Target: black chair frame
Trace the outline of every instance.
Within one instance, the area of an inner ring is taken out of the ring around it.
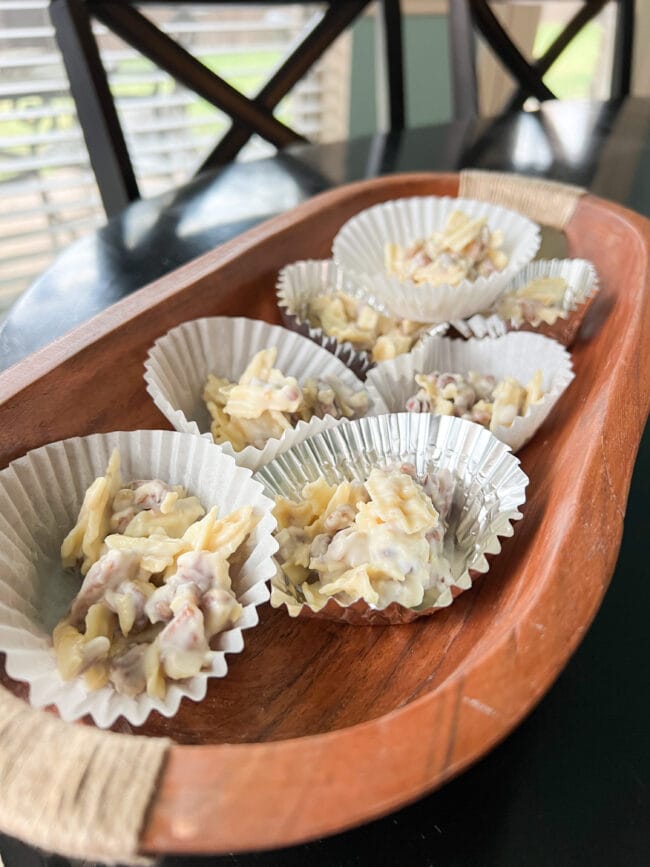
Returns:
[[[475,69],[476,65],[474,30],[478,31],[517,84],[516,91],[503,108],[504,113],[520,110],[528,97],[534,97],[541,101],[557,98],[543,81],[544,75],[581,30],[600,13],[610,0],[584,0],[583,4],[541,57],[531,63],[520,52],[502,26],[486,0],[449,0],[450,39],[453,59],[452,72],[454,114],[458,118],[474,115],[478,112],[478,94]],[[611,93],[612,98],[623,98],[630,93],[635,12],[635,0],[612,0],[618,5]]]
[[[311,26],[298,44],[252,100],[244,96],[159,29],[128,0],[51,0],[50,12],[70,82],[71,89],[106,213],[111,216],[139,197],[139,189],[91,24],[93,17],[183,84],[229,116],[233,120],[230,128],[198,170],[225,165],[232,160],[255,132],[278,148],[306,140],[303,136],[277,119],[272,112],[282,99],[342,32],[365,10],[371,0],[329,0],[323,17]],[[382,29],[386,60],[389,122],[391,130],[404,127],[404,109],[401,22],[399,0],[381,0]],[[160,4],[161,0],[138,0],[139,6],[154,2]],[[198,0],[218,6],[219,0]]]
[[[185,50],[134,7],[136,0],[50,0],[50,11],[93,168],[107,215],[111,216],[139,197],[138,185],[91,24],[94,17],[160,67],[231,118],[231,126],[198,170],[223,166],[233,160],[255,132],[278,148],[305,141],[304,137],[274,116],[275,107],[345,29],[365,11],[372,0],[327,0],[324,16],[309,26],[306,33],[254,98],[247,98]],[[530,95],[541,101],[556,98],[542,77],[586,24],[599,14],[609,0],[583,0],[583,4],[541,58],[529,63],[510,39],[486,0],[449,0],[449,27],[452,67],[453,112],[457,119],[478,115],[478,90],[476,76],[476,32],[480,33],[517,84],[516,90],[505,106],[505,112],[519,110]],[[386,74],[387,126],[392,133],[404,129],[405,117],[401,0],[379,0],[379,19]],[[630,91],[634,21],[634,0],[613,0],[618,6],[611,94],[615,97],[625,97]],[[163,2],[179,6],[179,0],[137,0],[137,6]],[[191,0],[217,6],[225,0]],[[254,0],[271,5],[288,0]],[[251,0],[226,0],[230,4],[245,4]]]

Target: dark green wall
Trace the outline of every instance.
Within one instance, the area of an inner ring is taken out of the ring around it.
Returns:
[[[451,115],[451,98],[447,28],[447,17],[432,15],[412,15],[405,18],[404,34],[406,90],[407,100],[407,126],[412,127],[450,120]],[[354,26],[353,33],[352,66],[350,104],[350,137],[373,133],[376,129],[375,74],[375,39],[373,17],[364,17]]]

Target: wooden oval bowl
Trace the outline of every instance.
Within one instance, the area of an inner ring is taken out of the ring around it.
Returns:
[[[617,206],[585,194],[565,229],[571,255],[593,260],[603,285],[573,346],[576,378],[535,438],[519,455],[530,482],[523,518],[484,578],[445,611],[411,624],[382,629],[294,619],[265,606],[259,627],[249,633],[245,652],[231,660],[228,678],[212,683],[202,704],[184,703],[173,720],[153,715],[141,729],[118,723],[116,731],[169,736],[174,740],[141,834],[140,851],[221,853],[284,846],[339,831],[385,813],[437,787],[501,741],[544,694],[580,641],[602,599],[616,561],[633,463],[648,409],[650,370],[648,220]],[[356,212],[384,199],[417,195],[458,195],[459,175],[414,174],[371,180],[330,191],[234,240],[138,292],[0,376],[0,464],[50,440],[99,431],[167,426],[144,390],[143,365],[148,347],[166,330],[189,318],[211,315],[248,315],[279,322],[274,289],[278,269],[294,259],[325,258],[338,227]],[[22,690],[5,677],[3,682],[19,694]]]

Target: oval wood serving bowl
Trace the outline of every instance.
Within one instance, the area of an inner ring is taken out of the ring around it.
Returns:
[[[449,779],[501,740],[544,694],[576,647],[598,608],[615,565],[634,458],[648,410],[650,371],[648,220],[617,206],[585,194],[565,228],[570,254],[594,261],[603,286],[583,325],[574,348],[575,379],[542,429],[519,456],[530,481],[523,519],[486,575],[444,612],[408,625],[389,628],[355,627],[319,621],[294,620],[265,606],[259,627],[250,631],[244,653],[231,659],[228,678],[211,684],[203,703],[184,702],[173,720],[153,715],[137,733],[169,736],[173,740],[140,837],[141,852],[230,852],[286,845],[342,830],[405,804]],[[168,426],[145,392],[142,363],[155,339],[185,319],[210,315],[247,315],[278,322],[274,288],[278,269],[295,259],[325,258],[340,225],[360,209],[389,198],[413,195],[458,195],[459,175],[417,174],[371,180],[328,192],[257,228],[136,293],[0,376],[0,465],[47,441],[99,431]],[[19,695],[22,687],[5,676],[3,682]],[[127,739],[133,730],[124,723],[116,727]]]

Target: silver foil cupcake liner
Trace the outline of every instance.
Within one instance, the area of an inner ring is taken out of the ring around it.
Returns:
[[[413,464],[418,478],[429,472],[448,470],[455,480],[444,554],[451,561],[452,581],[447,593],[433,600],[426,596],[418,608],[406,608],[394,602],[384,609],[374,607],[363,601],[345,607],[333,598],[318,612],[313,611],[283,574],[279,566],[272,581],[271,604],[275,607],[285,606],[291,616],[316,617],[355,624],[384,625],[409,622],[418,617],[431,614],[452,603],[455,596],[471,587],[473,575],[485,573],[490,569],[486,555],[500,553],[499,537],[510,537],[514,532],[512,523],[522,517],[519,509],[525,501],[525,490],[528,480],[508,448],[485,429],[465,420],[428,414],[398,413],[346,422],[297,445],[268,464],[255,474],[269,496],[300,500],[304,485],[322,477],[331,485],[350,480],[365,481],[373,468],[405,463]]]
[[[540,335],[527,332],[517,332],[490,340],[453,340],[448,338],[432,337],[412,352],[384,364],[370,372],[367,383],[369,393],[373,399],[382,398],[391,412],[404,412],[406,401],[419,390],[414,378],[417,373],[455,373],[467,375],[471,371],[495,376],[498,381],[511,375],[525,385],[538,370],[542,370],[542,386],[544,394],[541,400],[531,406],[525,416],[517,416],[510,426],[499,425],[491,432],[515,452],[534,436],[574,377],[570,355],[560,343]]]
[[[29,684],[29,702],[36,707],[54,706],[63,720],[77,720],[89,714],[99,727],[110,727],[120,715],[134,725],[141,725],[153,709],[168,717],[175,715],[183,698],[199,701],[205,697],[208,679],[227,676],[226,654],[242,652],[244,645],[243,631],[258,624],[257,607],[269,599],[268,580],[275,572],[273,557],[278,545],[272,535],[276,525],[272,512],[273,504],[247,470],[236,466],[235,461],[206,439],[174,432],[144,430],[99,434],[52,443],[28,453],[0,472],[0,652],[6,653],[6,670],[10,677]],[[96,477],[103,476],[114,448],[120,449],[122,480],[158,478],[172,485],[182,484],[190,494],[197,496],[206,511],[216,504],[222,517],[241,506],[251,505],[259,520],[231,569],[232,587],[244,609],[238,624],[213,638],[210,667],[193,678],[170,682],[164,700],[144,694],[134,697],[119,695],[111,686],[89,691],[80,678],[64,682],[57,669],[51,638],[53,627],[65,615],[81,584],[81,577],[61,566],[60,545],[76,520],[86,490]]]
[[[500,337],[511,331],[525,331],[537,333],[556,340],[567,347],[571,346],[590,306],[600,288],[598,276],[593,264],[587,260],[575,259],[537,260],[529,264],[508,283],[494,303],[494,308],[503,296],[522,288],[532,280],[544,277],[563,277],[568,284],[561,303],[563,314],[552,325],[539,320],[518,322],[504,319],[492,310],[476,314],[465,320],[453,320],[449,325],[464,338],[493,338]]]
[[[280,271],[277,284],[277,301],[284,324],[292,330],[307,337],[333,354],[349,367],[360,379],[365,380],[368,371],[377,366],[369,351],[356,349],[350,342],[337,340],[309,322],[308,315],[309,304],[315,297],[342,291],[375,309],[383,315],[391,315],[388,308],[367,292],[331,260],[305,260],[290,264]],[[432,325],[424,331],[418,342],[430,335],[443,335],[448,329],[448,323]]]

